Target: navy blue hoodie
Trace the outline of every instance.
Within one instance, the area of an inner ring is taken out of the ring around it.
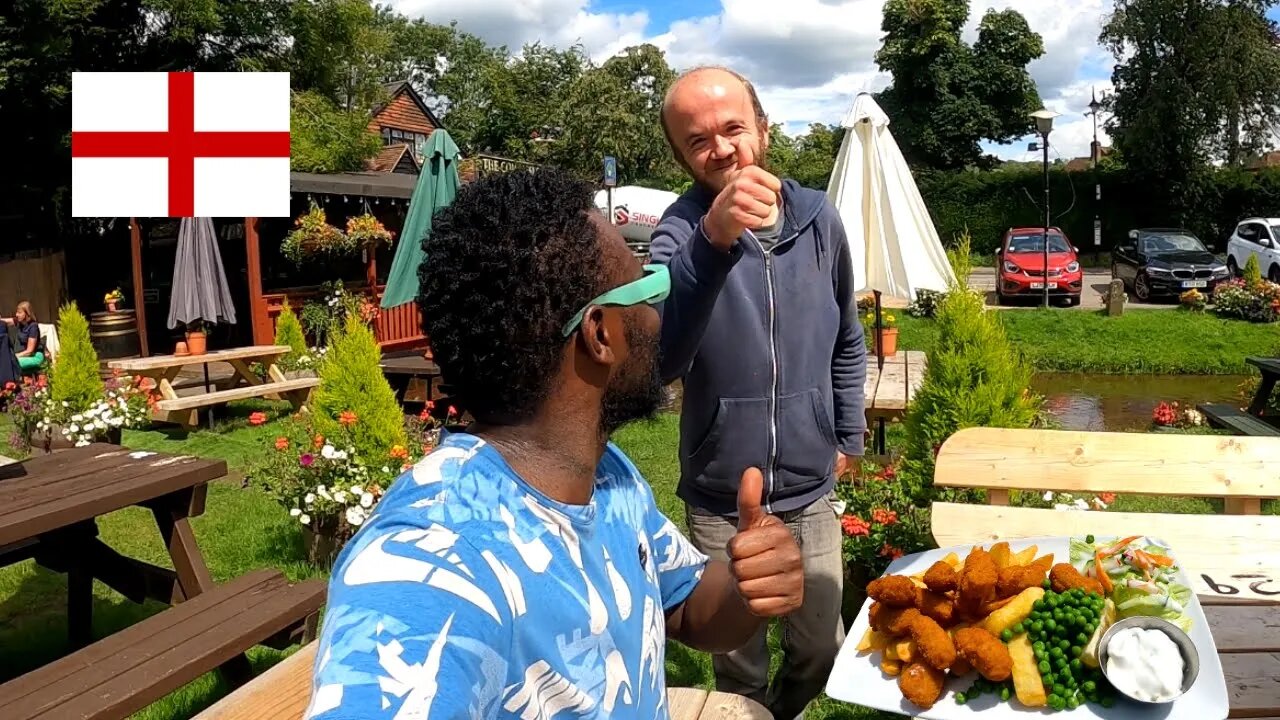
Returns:
[[[833,489],[835,450],[859,457],[864,449],[864,386],[867,353],[856,305],[852,264],[841,219],[824,194],[786,179],[782,189],[783,224],[778,243],[767,253],[750,232],[744,232],[729,254],[712,247],[701,225],[714,197],[697,186],[683,195],[666,211],[651,239],[651,261],[669,266],[672,289],[662,308],[661,363],[665,381],[684,380],[680,431],[681,477],[677,494],[688,503],[719,515],[735,515],[737,486],[746,467],[758,467],[764,472],[767,512],[782,512],[807,506]]]

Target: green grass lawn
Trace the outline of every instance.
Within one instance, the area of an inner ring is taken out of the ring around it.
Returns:
[[[258,428],[247,425],[249,411],[269,408],[280,413],[279,405],[238,404],[214,430],[125,432],[124,443],[132,447],[226,458],[233,476],[211,486],[205,515],[193,520],[194,530],[214,579],[222,582],[256,568],[276,567],[295,580],[325,576],[324,572],[307,565],[299,527],[282,508],[254,488],[241,488],[240,480],[246,467],[258,453],[269,452],[274,434],[271,422]],[[66,635],[65,578],[26,562],[0,569],[0,682],[23,673],[60,656]],[[682,505],[674,493],[679,474],[676,458],[678,418],[666,414],[654,421],[625,427],[615,438],[651,482],[661,509],[681,527],[685,523]],[[127,509],[100,519],[103,538],[113,547],[129,555],[166,567],[171,566],[150,514],[140,509]],[[134,716],[148,720],[178,720],[190,717],[226,693],[216,675],[211,673]],[[95,585],[94,632],[100,637],[164,609],[158,602],[137,607],[99,583]],[[667,678],[671,686],[714,686],[709,657],[670,642],[667,655]],[[1220,504],[1194,499],[1121,498],[1115,508],[1132,511],[1221,512]],[[820,698],[808,715],[814,719],[889,717],[885,714]],[[259,673],[286,654],[257,647],[249,656]],[[900,443],[901,430],[894,425],[889,440]],[[1273,504],[1267,512],[1278,512]]]
[[[1280,326],[1221,319],[1209,313],[1190,313],[1174,310],[1129,310],[1119,317],[1107,317],[1103,312],[1052,310],[1013,310],[999,313],[1013,344],[1024,353],[1037,371],[1080,372],[1114,374],[1250,374],[1257,372],[1243,361],[1247,355],[1271,356],[1280,352]],[[936,326],[932,320],[913,318],[901,313],[899,347],[928,350],[936,337]]]

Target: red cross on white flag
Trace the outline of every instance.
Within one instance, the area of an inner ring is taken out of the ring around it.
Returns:
[[[74,72],[72,79],[72,217],[286,217],[290,215],[289,140],[289,73],[148,73]]]

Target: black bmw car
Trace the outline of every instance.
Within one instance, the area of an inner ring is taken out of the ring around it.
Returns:
[[[1126,286],[1140,302],[1159,296],[1176,296],[1190,289],[1197,289],[1209,296],[1217,284],[1231,277],[1227,266],[1204,245],[1192,232],[1182,229],[1160,228],[1130,230],[1126,240],[1113,250],[1112,278],[1121,278]]]

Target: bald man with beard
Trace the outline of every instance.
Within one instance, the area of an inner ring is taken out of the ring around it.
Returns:
[[[841,530],[833,504],[835,478],[854,467],[864,450],[864,383],[867,355],[855,301],[853,268],[841,219],[824,194],[770,174],[766,162],[769,124],[754,87],[738,73],[722,68],[700,68],[682,75],[669,90],[662,109],[662,123],[673,154],[695,183],[666,212],[650,242],[652,262],[668,265],[672,289],[662,308],[661,369],[664,381],[683,380],[679,495],[685,502],[691,542],[711,558],[723,558],[734,531],[738,482],[745,468],[760,467],[765,475],[765,511],[786,523],[802,549],[805,568],[805,600],[802,607],[781,619],[784,663],[770,683],[766,627],[740,650],[713,657],[718,690],[743,694],[767,705],[777,718],[802,717],[807,704],[822,691],[844,635],[841,611],[843,567]]]

